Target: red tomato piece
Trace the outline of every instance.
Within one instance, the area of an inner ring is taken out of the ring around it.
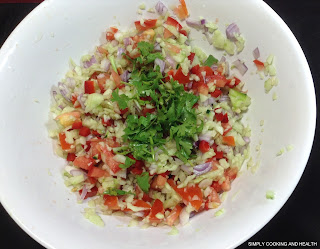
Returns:
[[[178,219],[180,214],[182,210],[182,208],[180,204],[178,204],[170,213],[166,219],[166,221],[169,226],[172,226],[177,219]]]
[[[207,76],[206,77],[207,84],[208,83],[216,81],[216,86],[219,87],[224,87],[228,82],[228,81],[224,76],[220,75],[213,75],[215,74]]]
[[[119,210],[120,208],[118,204],[118,197],[116,196],[104,195],[103,198],[105,200],[104,205],[106,205],[109,209],[114,210]]]
[[[236,168],[228,168],[225,172],[225,176],[228,176],[230,180],[234,180],[237,176],[238,172],[238,169]]]
[[[113,173],[116,173],[122,169],[119,167],[120,163],[114,159],[114,154],[110,151],[108,150],[106,146],[102,146],[99,144],[96,145],[96,146],[100,153],[102,153],[102,159],[109,167]]]
[[[62,150],[63,150],[67,152],[74,152],[75,150],[75,148],[74,148],[70,147],[73,145],[71,144],[70,144],[65,141],[66,137],[65,133],[59,133],[59,139]]]
[[[74,166],[81,168],[85,170],[89,170],[90,167],[94,166],[95,162],[96,161],[92,158],[90,158],[83,156],[78,156],[74,161],[74,163],[73,161]]]
[[[147,115],[147,113],[152,113],[157,109],[155,108],[150,109],[146,108],[143,108],[142,112],[142,116],[146,117]]]
[[[82,128],[82,121],[80,120],[76,120],[72,125],[72,129],[78,129]]]
[[[114,120],[112,119],[107,119],[109,120],[102,119],[102,122],[103,126],[108,127],[109,126],[113,126],[114,124]]]
[[[192,64],[195,56],[195,53],[191,52],[189,56],[188,57],[189,62],[190,60],[190,64]]]
[[[209,151],[210,150],[210,146],[208,142],[204,140],[202,140],[201,142],[200,140],[199,148],[202,153],[205,153]]]
[[[179,68],[173,77],[173,79],[177,81],[182,84],[185,84],[190,82],[189,77],[189,73],[186,75],[183,74],[182,69],[180,66]]]
[[[87,199],[89,197],[97,196],[96,195],[98,191],[98,189],[95,185],[93,188],[91,188],[90,192],[88,191],[84,198],[85,199]],[[81,195],[83,190],[81,190],[83,189],[79,190],[79,194]]]
[[[123,115],[127,112],[128,112],[128,108],[124,108],[126,109],[120,109],[120,114]]]
[[[150,222],[153,223],[159,223],[162,221],[156,217],[157,214],[161,214],[164,215],[164,210],[165,212],[163,205],[162,201],[161,201],[158,199],[156,199],[152,206],[151,211],[150,209],[150,213],[148,217]]]
[[[164,28],[164,31],[163,35],[165,39],[167,39],[173,36],[174,34],[168,30],[169,29]]]
[[[68,153],[67,157],[67,161],[73,162],[76,158],[76,155],[73,153]]]
[[[97,178],[105,176],[108,177],[106,176],[110,176],[110,174],[106,171],[102,169],[95,167],[91,167],[88,172],[88,176],[90,177]]]
[[[235,140],[233,136],[223,136],[222,138],[222,142],[227,145],[231,146],[235,146]]]
[[[254,62],[258,70],[259,71],[263,71],[264,69],[264,63],[258,60],[256,60],[252,61]]]
[[[134,22],[137,30],[140,31],[144,31],[155,27],[157,22],[157,19],[148,19],[144,20],[144,22],[142,26],[140,22],[141,21],[136,21]]]
[[[212,97],[217,98],[222,94],[222,91],[218,89],[215,89],[215,91],[211,93],[210,93]]]
[[[221,124],[224,130],[223,136],[225,136],[228,132],[232,130],[232,126],[228,123],[223,123]]]
[[[117,88],[122,88],[124,86],[121,82],[121,78],[118,73],[117,73],[113,70],[111,70],[111,74],[113,79],[115,83]]]
[[[168,25],[175,27],[178,32],[186,36],[187,36],[187,32],[186,31],[182,29],[182,26],[178,21],[171,17],[168,17],[166,22],[164,22]],[[173,35],[170,31],[169,32]]]
[[[79,131],[79,135],[82,136],[86,137],[87,136],[91,134],[90,129],[87,127],[83,126]]]
[[[97,179],[92,177],[88,177],[87,181],[92,184],[96,184],[97,180]]]
[[[109,31],[107,32],[106,33],[106,38],[109,42],[110,41],[114,40],[114,33]]]
[[[150,204],[142,200],[135,199],[134,201],[133,199],[132,205],[138,207],[146,209],[151,209],[152,207]]]
[[[156,175],[158,176],[155,176],[151,184],[151,188],[156,190],[160,190],[163,189],[164,186],[167,181],[167,180],[164,176],[160,175]]]
[[[85,82],[85,86],[84,84],[85,92],[86,94],[90,94],[95,93],[95,90],[94,81],[88,81],[90,80],[86,81]]]
[[[143,201],[150,202],[153,200],[151,199],[153,198],[149,197],[150,196],[146,194],[146,193],[144,193],[142,199]]]
[[[221,185],[217,182],[219,181],[214,181],[211,186],[217,193],[221,193],[222,191]]]

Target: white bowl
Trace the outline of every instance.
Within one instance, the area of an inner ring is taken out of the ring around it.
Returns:
[[[178,236],[167,236],[168,228],[151,228],[146,230],[127,227],[128,218],[104,217],[106,226],[102,228],[96,227],[83,218],[81,212],[85,206],[76,204],[76,197],[64,186],[61,174],[64,161],[54,155],[51,141],[48,137],[47,128],[51,87],[59,81],[67,70],[69,58],[79,60],[80,56],[90,51],[100,42],[107,27],[120,24],[124,28],[140,17],[136,13],[139,2],[126,0],[110,1],[91,0],[90,2],[74,0],[47,0],[35,9],[13,32],[0,51],[0,80],[2,87],[0,94],[0,141],[0,200],[13,219],[30,235],[41,244],[49,248],[166,248],[230,248],[239,245],[257,232],[278,212],[293,191],[300,178],[308,159],[314,135],[316,111],[314,87],[310,71],[304,55],[297,41],[287,26],[275,12],[262,1],[250,0],[245,1],[231,0],[226,1],[212,0],[188,0],[187,4],[192,16],[196,18],[200,15],[213,20],[219,17],[221,29],[225,23],[237,22],[247,41],[245,49],[239,56],[245,59],[250,70],[244,78],[253,101],[248,116],[252,131],[252,140],[253,156],[255,147],[262,139],[261,164],[255,175],[243,169],[243,174],[233,183],[232,190],[224,204],[227,213],[217,218],[213,217],[214,211],[205,212],[193,218],[189,226],[179,228],[180,232]],[[272,92],[268,95],[264,93],[263,81],[256,75],[249,74],[254,71],[252,51],[258,45],[264,59],[271,53],[276,56],[279,84],[274,90],[278,95],[278,101],[272,101]],[[276,153],[287,144],[294,144],[294,150],[276,158]],[[273,190],[277,193],[274,200],[267,200],[265,196],[267,190]],[[212,48],[206,45],[206,52],[221,55]],[[260,120],[265,120],[264,132],[261,133]],[[205,46],[200,37],[195,43]],[[151,7],[157,1],[148,1],[147,5]],[[178,4],[177,0],[169,0],[169,4]],[[237,191],[237,196],[232,198]]]

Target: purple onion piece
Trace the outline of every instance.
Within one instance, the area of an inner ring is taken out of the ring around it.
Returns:
[[[205,19],[201,19],[200,21],[201,25],[205,25],[206,24],[206,20]]]
[[[131,45],[131,41],[130,37],[127,37],[123,39],[124,44],[126,47],[130,45]]]
[[[84,68],[88,68],[92,66],[93,64],[97,63],[97,61],[95,57],[96,56],[92,56],[89,61],[87,61],[83,62],[83,66]]]
[[[208,104],[211,105],[216,103],[215,98],[211,97],[208,99]]]
[[[243,139],[246,143],[250,143],[250,138],[248,137],[243,137]]]
[[[155,7],[155,8],[159,15],[163,15],[167,13],[168,9],[161,1],[158,1],[158,2]]]
[[[246,73],[248,69],[244,62],[241,62],[239,59],[233,62],[233,63],[235,67],[236,67],[242,76]]]
[[[212,39],[208,33],[207,32],[206,30],[204,33],[204,34],[209,44],[212,45],[213,44]]]
[[[82,192],[80,198],[81,200],[85,200],[84,199],[88,192],[88,188],[87,190],[86,185],[84,185],[82,189]]]
[[[190,213],[190,217],[188,218],[191,218],[195,216],[197,214],[195,213],[197,212],[193,211]]]
[[[219,101],[222,102],[226,102],[230,101],[230,97],[227,95],[221,95]]]
[[[82,108],[83,109],[85,109],[85,107],[84,103],[82,99],[83,95],[83,93],[79,94],[79,96],[77,98],[78,101]]]
[[[73,78],[69,78],[69,76],[66,80],[67,86],[70,88],[74,88],[76,83],[74,79]]]
[[[70,96],[71,96],[70,90],[68,88],[64,83],[60,82],[59,81],[58,86],[59,90],[62,96],[69,102],[71,102]]]
[[[192,168],[185,165],[182,165],[181,168],[183,171],[190,175],[193,171],[192,172]]]
[[[230,72],[229,67],[229,62],[225,62],[225,75],[228,76],[229,76]]]
[[[128,71],[129,70],[125,70],[120,76],[122,81],[124,82],[128,82],[130,75]]]
[[[226,57],[224,56],[222,56],[220,60],[220,63],[226,62]]]
[[[214,72],[215,71],[218,69],[218,65],[215,64],[211,66],[211,68]]]
[[[187,20],[186,18],[186,24],[190,27],[194,28],[198,30],[203,29],[204,25],[201,24],[201,21],[192,20],[188,18]]]
[[[166,58],[166,60],[168,63],[172,68],[176,68],[176,62],[171,56],[167,55]]]
[[[186,85],[188,89],[191,89],[193,85],[193,82],[188,82],[190,83],[186,83],[188,84]]]
[[[110,62],[108,59],[104,58],[101,62],[101,67],[107,72],[110,68],[111,63]]]
[[[112,46],[114,47],[118,46],[119,42],[116,40],[112,40],[111,43]]]
[[[258,47],[254,49],[253,52],[253,57],[257,60],[260,56],[260,52]]]
[[[57,97],[57,91],[53,90],[52,93],[53,97],[56,102],[58,102],[56,95]]]
[[[237,41],[236,37],[234,36],[237,34],[239,35],[240,34],[240,30],[238,26],[236,25],[238,24],[233,23],[231,24],[227,27],[226,32],[227,38],[233,41]]]
[[[159,43],[156,42],[154,45],[154,50],[157,51],[162,51],[162,50]]]
[[[155,69],[158,65],[160,67],[160,71],[162,74],[165,68],[165,62],[162,60],[158,58],[156,58],[154,62],[154,67]]]
[[[210,142],[212,140],[212,136],[208,134],[200,134],[198,138],[199,138],[200,141],[204,140],[205,141]]]
[[[63,105],[59,105],[58,107],[63,110],[64,108],[64,106]]]
[[[194,174],[199,176],[200,175],[204,174],[208,172],[212,169],[211,162],[206,163],[195,166],[193,169],[193,172]]]
[[[196,148],[198,148],[200,143],[200,140],[199,140],[195,142],[194,141],[193,146]]]
[[[119,47],[117,53],[117,57],[120,58],[121,58],[123,53],[125,53],[125,49],[121,47]]]

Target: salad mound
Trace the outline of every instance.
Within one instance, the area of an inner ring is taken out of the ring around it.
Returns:
[[[124,32],[115,27],[110,27],[106,34],[106,42],[96,48],[93,54],[83,56],[79,67],[71,60],[71,68],[53,93],[56,102],[50,108],[58,127],[49,133],[57,142],[56,153],[68,161],[63,173],[66,185],[78,195],[79,200],[90,200],[90,214],[85,214],[88,219],[101,225],[102,220],[96,215],[96,211],[103,214],[122,213],[152,225],[165,224],[172,226],[179,223],[186,224],[191,216],[205,210],[218,208],[221,203],[221,194],[230,190],[232,181],[236,178],[244,160],[248,158],[250,129],[242,124],[242,116],[250,104],[250,97],[242,89],[244,85],[240,78],[230,74],[229,65],[224,56],[220,61],[212,55],[207,55],[199,48],[193,46],[190,37],[189,28],[182,26],[179,19],[184,19],[189,15],[185,2],[181,0],[181,4],[174,9],[175,17],[160,1],[155,7],[160,16],[156,19],[142,19],[133,23],[136,27]],[[239,40],[244,40],[229,30],[226,39],[214,24],[202,21],[197,22],[186,20],[189,26],[206,29],[213,33],[213,45],[230,52],[240,45]]]

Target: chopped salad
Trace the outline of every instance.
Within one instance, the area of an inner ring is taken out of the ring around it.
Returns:
[[[67,164],[63,172],[66,186],[78,195],[79,200],[90,200],[91,212],[85,215],[92,222],[96,221],[101,225],[101,221],[94,211],[104,214],[122,213],[151,225],[165,224],[171,226],[187,223],[192,216],[206,210],[218,208],[221,203],[221,194],[230,190],[232,181],[236,178],[244,161],[249,156],[250,128],[242,124],[242,117],[250,105],[250,97],[243,89],[244,83],[232,74],[225,56],[218,60],[212,53],[208,55],[199,48],[192,45],[188,27],[182,26],[182,20],[188,17],[189,13],[185,1],[181,0],[179,5],[171,13],[161,1],[155,7],[159,15],[157,19],[142,19],[134,22],[134,28],[124,32],[115,27],[111,27],[107,30],[105,43],[97,46],[93,54],[83,56],[79,67],[71,60],[71,68],[53,93],[55,101],[50,109],[58,126],[49,133],[57,142],[57,154],[66,159]],[[216,48],[225,50],[228,54],[239,53],[243,48],[244,41],[236,24],[229,25],[226,38],[218,29],[216,24],[205,20],[193,21],[187,19],[187,25],[212,35],[209,40]],[[233,64],[243,74],[246,70],[244,63],[239,60]]]

